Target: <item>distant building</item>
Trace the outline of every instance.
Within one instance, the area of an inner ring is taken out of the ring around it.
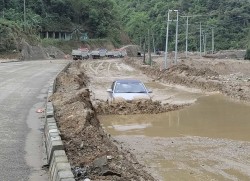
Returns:
[[[43,40],[45,38],[56,39],[67,40],[71,40],[72,38],[72,32],[66,31],[42,31],[40,32],[40,36]]]
[[[88,36],[86,32],[84,32],[78,28],[75,29],[71,31],[67,30],[69,31],[60,30],[58,31],[54,30],[56,31],[48,30],[44,30],[40,31],[40,38],[44,39],[45,38],[55,39],[68,40],[74,39],[83,40],[87,40],[88,38]]]

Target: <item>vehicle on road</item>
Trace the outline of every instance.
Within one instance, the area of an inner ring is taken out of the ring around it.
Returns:
[[[93,50],[90,54],[93,59],[99,59],[100,58],[100,54],[99,50]]]
[[[127,53],[125,49],[114,49],[116,50],[108,51],[107,50],[106,57],[113,58],[122,58],[128,55],[127,54]]]
[[[107,50],[105,49],[97,49],[99,50],[94,50],[90,53],[93,59],[98,59],[102,58],[106,56]]]
[[[86,48],[80,48],[76,50],[72,50],[72,54],[73,60],[79,60],[88,59],[90,54],[89,55],[89,50]]]
[[[109,96],[108,98],[109,102],[113,102],[118,100],[122,100],[129,101],[139,99],[146,99],[150,100],[151,98],[150,93],[152,93],[152,91],[147,89],[145,85],[139,80],[129,79],[120,79],[122,80],[117,80],[113,82],[110,89],[107,89]]]
[[[101,58],[105,57],[107,52],[107,50],[102,48],[99,49],[99,54]]]
[[[106,57],[113,58],[121,58],[122,56],[121,51],[118,49],[114,49],[116,50],[108,51],[106,53]]]

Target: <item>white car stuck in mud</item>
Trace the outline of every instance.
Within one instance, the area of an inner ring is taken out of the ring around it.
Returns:
[[[128,101],[140,99],[151,99],[150,93],[152,93],[152,91],[147,89],[143,83],[141,81],[132,79],[120,79],[122,80],[117,80],[112,83],[111,88],[107,90],[107,91],[109,95],[108,99],[110,103],[111,102],[119,100],[124,101]]]

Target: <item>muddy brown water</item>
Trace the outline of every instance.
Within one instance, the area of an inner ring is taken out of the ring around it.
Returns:
[[[123,143],[130,139],[129,147],[139,155],[143,155],[142,159],[146,165],[157,172],[154,175],[160,180],[250,180],[250,164],[248,160],[250,159],[249,151],[250,147],[250,105],[233,101],[221,95],[217,94],[198,98],[195,104],[182,110],[153,115],[119,115],[99,116],[100,121],[105,129],[113,136],[119,138]],[[148,152],[152,152],[148,157]],[[148,151],[142,152],[143,149]],[[154,149],[149,147],[155,147]]]
[[[122,115],[100,116],[101,122],[106,130],[113,135],[141,135],[153,137],[165,137],[188,136],[198,136],[216,138],[225,138],[244,141],[250,141],[250,106],[239,102],[235,102],[220,95],[213,95],[199,98],[195,104],[182,110],[159,114],[149,115]]]

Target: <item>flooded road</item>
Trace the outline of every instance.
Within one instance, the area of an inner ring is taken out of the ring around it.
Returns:
[[[182,110],[154,115],[125,115],[99,116],[100,121],[105,129],[116,139],[122,143],[124,147],[129,148],[138,158],[138,160],[148,166],[147,168],[154,176],[160,180],[250,180],[250,106],[239,102],[235,102],[221,95],[212,95],[199,98],[195,104]]]
[[[189,107],[182,110],[152,115],[123,115],[101,116],[99,117],[106,130],[113,135],[143,135],[153,137],[167,137],[190,136],[198,136],[216,138],[225,138],[244,141],[250,141],[250,106],[244,104],[231,101],[220,95],[214,95],[203,97],[198,99],[197,103]]]

